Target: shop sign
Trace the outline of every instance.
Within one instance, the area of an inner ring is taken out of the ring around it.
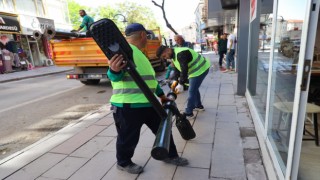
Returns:
[[[24,15],[20,15],[20,21],[22,29],[22,34],[27,35],[32,35],[35,30],[37,30],[41,32],[42,33],[44,33],[44,30],[48,27],[55,29],[53,28],[55,28],[53,20],[39,17],[36,17]]]
[[[11,32],[18,32],[18,34],[21,30],[20,29],[20,25],[17,17],[5,15],[0,14],[0,31]]]
[[[257,0],[250,0],[250,22],[251,22],[256,18],[257,10]]]

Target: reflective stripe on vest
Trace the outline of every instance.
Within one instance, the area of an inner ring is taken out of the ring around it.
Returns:
[[[142,93],[142,91],[138,88],[130,88],[132,89],[126,88],[128,89],[113,89],[113,94],[133,94]],[[156,89],[151,89],[152,92],[156,91],[154,90]]]
[[[127,72],[126,71],[121,80],[122,81],[112,82],[113,91],[113,94],[110,101],[114,103],[149,103],[148,99],[147,99],[143,93],[132,78],[131,78]],[[152,66],[149,61],[143,53],[136,47],[132,45],[130,45],[133,51],[133,59],[135,66],[136,64],[136,69],[141,76],[152,92],[155,92],[158,83],[155,77],[155,73]]]
[[[176,68],[180,71],[181,71],[180,63],[179,62],[177,58],[177,54],[183,51],[187,50],[191,53],[193,58],[191,62],[188,63],[188,74],[189,78],[198,76],[200,75],[207,70],[210,66],[210,62],[205,58],[193,50],[188,48],[174,48],[175,58],[173,61],[174,64]]]
[[[143,75],[145,76],[141,76],[144,81],[149,80],[155,80],[155,77],[152,75]],[[133,77],[128,76],[124,76],[122,79],[122,81],[129,81],[127,82],[131,81],[135,81],[131,78]]]

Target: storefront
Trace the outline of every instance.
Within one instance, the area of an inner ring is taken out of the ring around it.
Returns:
[[[37,38],[32,34],[36,31],[37,31],[41,34],[43,34],[46,28],[50,28],[54,29],[54,21],[50,19],[47,19],[43,18],[24,15],[19,15],[20,20],[22,29],[21,44],[23,49],[26,50],[27,55],[28,59],[30,59],[32,64],[35,66],[44,66],[48,65],[47,60],[51,58],[48,41],[43,35]]]
[[[299,179],[308,180],[319,179],[320,175],[320,150],[318,135],[317,115],[320,114],[320,57],[320,47],[319,8],[320,0],[275,0],[271,3],[261,0],[250,0],[247,9],[250,10],[248,48],[244,48],[238,47],[238,51],[247,51],[248,61],[246,95],[255,124],[255,126],[262,151],[263,159],[270,179],[284,179],[289,180]]]
[[[13,14],[6,14],[8,13],[1,14],[0,12],[0,47],[1,45],[0,52],[0,73],[9,72],[13,72],[12,68],[13,66],[17,66],[19,60],[17,60],[18,57],[17,52],[19,47],[17,47],[18,42],[17,41],[17,34],[20,34],[21,31],[20,26],[17,15]]]

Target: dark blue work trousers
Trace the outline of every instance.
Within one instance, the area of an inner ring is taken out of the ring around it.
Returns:
[[[121,108],[117,107],[113,114],[118,135],[116,145],[116,153],[117,161],[118,165],[122,166],[126,166],[132,163],[131,158],[133,157],[134,151],[138,143],[140,135],[140,131],[143,124],[146,124],[151,130],[155,134],[157,133],[160,123],[161,119],[156,112],[152,107],[140,108],[131,108],[125,107]],[[172,134],[171,133],[170,142],[169,153],[169,157],[177,157],[178,155],[176,147],[173,140]]]

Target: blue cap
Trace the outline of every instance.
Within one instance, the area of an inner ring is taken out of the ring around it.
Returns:
[[[129,25],[128,25],[125,30],[125,35],[127,36],[134,32],[140,31],[144,31],[148,34],[149,34],[151,33],[147,31],[142,24],[138,23],[133,23]]]

